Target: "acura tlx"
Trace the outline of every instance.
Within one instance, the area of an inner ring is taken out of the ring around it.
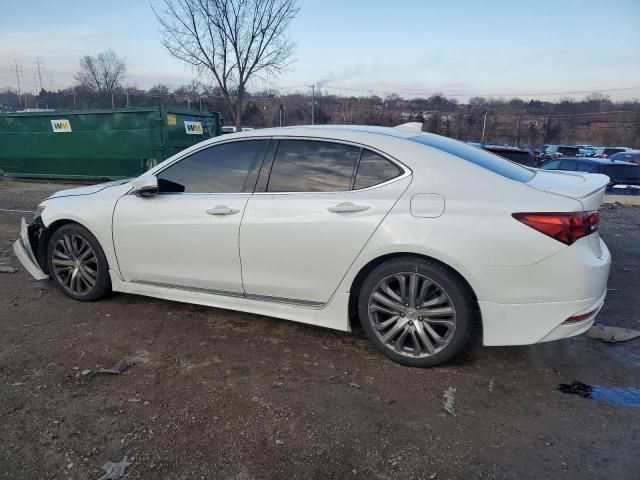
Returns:
[[[61,191],[42,201],[32,221],[22,221],[21,238],[14,243],[14,252],[35,279],[51,278],[65,295],[79,301],[95,301],[115,291],[255,313],[346,331],[359,322],[372,343],[387,357],[406,366],[428,367],[447,361],[464,349],[472,336],[479,335],[486,346],[533,344],[578,335],[590,327],[604,302],[611,255],[598,233],[600,205],[609,179],[604,175],[536,170],[515,164],[481,149],[454,140],[405,127],[309,126],[247,131],[206,140],[162,162],[139,177]]]

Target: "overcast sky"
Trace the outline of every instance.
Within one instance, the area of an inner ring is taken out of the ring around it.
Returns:
[[[317,82],[327,92],[360,94],[397,92],[402,95],[428,95],[435,92],[458,96],[462,100],[475,95],[513,96],[517,94],[554,94],[538,97],[551,99],[567,96],[581,99],[585,94],[578,92],[636,87],[628,90],[606,91],[613,99],[640,98],[640,0],[520,0],[467,1],[387,0],[300,0],[301,10],[289,33],[297,43],[296,60],[288,72],[272,80],[272,85],[286,91],[307,91],[306,85]],[[43,65],[43,85],[59,88],[72,85],[79,57],[111,48],[126,58],[130,67],[126,83],[146,89],[159,82],[174,86],[194,79],[194,72],[169,56],[160,44],[157,23],[148,1],[138,0],[28,1],[2,0],[0,19],[0,87],[17,87],[13,65],[16,59],[24,74],[23,87],[36,91],[35,57],[40,57]]]

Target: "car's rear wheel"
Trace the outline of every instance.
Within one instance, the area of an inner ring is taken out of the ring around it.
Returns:
[[[454,273],[439,263],[419,258],[398,258],[381,264],[370,273],[362,285],[358,301],[358,311],[362,326],[372,343],[387,357],[404,365],[418,367],[429,367],[448,361],[459,353],[466,346],[473,327],[475,301],[467,285]]]
[[[93,301],[105,297],[111,290],[111,285],[106,257],[96,238],[85,228],[77,224],[67,224],[54,231],[48,246],[48,263],[49,271],[54,282],[68,297],[82,301]]]

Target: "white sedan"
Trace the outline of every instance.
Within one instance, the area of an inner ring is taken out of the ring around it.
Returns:
[[[590,327],[603,304],[611,259],[607,247],[598,235],[599,210],[608,176],[528,169],[482,150],[451,139],[401,128],[325,126],[266,129],[226,135],[202,142],[165,161],[138,178],[60,191],[42,202],[31,224],[23,221],[22,236],[14,245],[15,253],[34,278],[51,279],[71,299],[90,301],[105,297],[111,290],[261,314],[347,331],[358,321],[374,345],[386,356],[404,365],[426,367],[447,361],[464,349],[471,335],[481,335],[484,345],[522,345],[554,340],[580,334]]]

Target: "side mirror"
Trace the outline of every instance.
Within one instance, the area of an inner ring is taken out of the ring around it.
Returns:
[[[158,192],[158,181],[156,176],[150,175],[139,177],[133,180],[133,189],[132,193],[138,196],[145,197],[155,196]]]

